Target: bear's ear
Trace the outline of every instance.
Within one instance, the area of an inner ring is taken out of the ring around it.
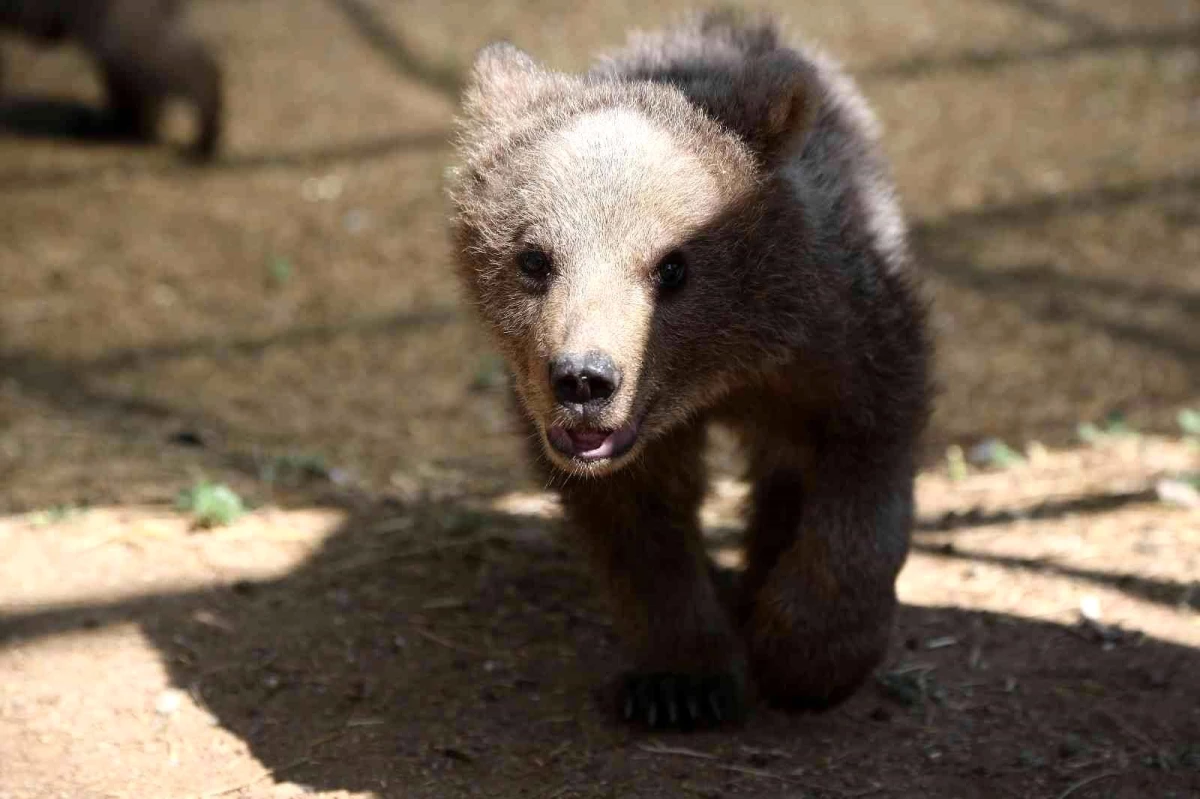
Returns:
[[[735,85],[728,97],[733,106],[716,110],[719,118],[742,136],[767,164],[773,164],[782,153],[800,147],[816,119],[820,107],[821,93],[812,67],[787,50],[777,50],[748,62],[735,79]]]
[[[543,72],[531,56],[508,42],[495,42],[484,47],[476,55],[471,68],[468,84],[469,88],[488,94],[518,89],[532,80],[536,80]]]
[[[471,116],[494,122],[501,122],[522,112],[548,88],[556,83],[558,76],[544,69],[530,56],[518,48],[506,42],[498,42],[486,46],[476,55],[466,83],[464,99],[466,107]]]
[[[783,140],[789,140],[806,135],[815,119],[818,105],[817,87],[807,66],[794,63],[791,59],[780,59],[769,57],[756,66],[765,73],[763,80],[767,84],[768,94],[762,135],[767,143],[783,144]]]

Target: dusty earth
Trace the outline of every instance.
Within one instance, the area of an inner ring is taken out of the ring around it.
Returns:
[[[935,305],[942,392],[928,447],[914,554],[901,579],[902,608],[893,652],[874,682],[840,710],[801,717],[758,708],[743,730],[682,736],[629,732],[611,721],[603,686],[622,665],[606,619],[545,496],[527,479],[507,424],[497,364],[458,299],[448,261],[440,186],[456,83],[471,51],[490,38],[509,37],[561,67],[580,66],[595,45],[617,43],[625,26],[658,24],[682,4],[393,2],[358,0],[199,0],[192,11],[229,70],[229,148],[212,169],[187,168],[168,148],[128,148],[53,135],[99,96],[88,62],[72,51],[41,53],[6,39],[0,165],[0,797],[665,797],[1200,797],[1200,511],[1164,501],[1155,487],[1200,465],[1175,419],[1200,401],[1200,2],[1181,0],[820,0],[780,6],[797,29],[848,61],[880,113]],[[706,517],[716,557],[736,565],[737,462],[719,439],[711,455],[718,479]],[[199,478],[227,483],[254,507],[232,526],[196,530],[173,501]],[[946,450],[1001,438],[1026,456],[1020,464],[960,467]],[[1117,413],[1137,432],[1081,443],[1076,427]]]

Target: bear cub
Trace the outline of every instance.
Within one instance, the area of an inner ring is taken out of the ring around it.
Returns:
[[[188,30],[182,17],[184,0],[0,0],[0,31],[15,32],[46,46],[73,43],[85,49],[99,66],[108,101],[107,133],[141,141],[155,140],[164,104],[171,98],[190,102],[198,120],[198,132],[188,151],[198,160],[209,160],[215,155],[221,134],[223,110],[220,68],[204,43]]]
[[[544,478],[560,492],[568,524],[581,540],[609,598],[631,662],[620,689],[618,712],[635,723],[686,729],[741,718],[752,690],[781,707],[828,708],[853,694],[885,655],[897,602],[894,583],[907,555],[912,522],[915,451],[929,411],[931,349],[901,217],[878,145],[875,121],[855,86],[830,59],[786,44],[774,22],[709,13],[662,32],[632,34],[627,45],[582,74],[555,73],[508,44],[492,44],[477,55],[459,116],[458,166],[450,172],[453,229],[462,281],[510,368],[518,414]],[[729,593],[716,577],[702,544],[698,510],[707,487],[702,451],[710,421],[730,426],[745,449],[752,489],[747,518],[745,569]]]

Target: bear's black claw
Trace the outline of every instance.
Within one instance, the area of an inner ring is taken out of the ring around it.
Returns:
[[[657,672],[653,673],[632,673],[626,676],[619,692],[618,703],[621,717],[624,721],[653,729],[686,730],[715,726],[740,720],[743,710],[743,693],[738,681],[730,674],[704,675],[689,675],[673,673]]]

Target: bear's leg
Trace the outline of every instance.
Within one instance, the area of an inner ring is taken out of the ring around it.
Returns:
[[[745,555],[746,569],[742,576],[737,597],[736,613],[739,624],[745,624],[754,608],[754,600],[779,558],[795,541],[799,529],[804,493],[804,479],[802,470],[794,466],[776,466],[770,469],[761,467],[752,469],[752,492],[750,500],[750,514],[745,541]]]
[[[658,727],[686,728],[739,719],[744,709],[744,658],[741,642],[709,574],[709,562],[701,541],[698,510],[705,488],[701,429],[689,429],[653,443],[635,463],[612,475],[598,479],[571,479],[562,492],[568,519],[582,533],[596,573],[600,576],[613,605],[615,624],[633,655],[635,667],[620,687],[617,706],[625,719]]]
[[[896,605],[894,582],[907,554],[912,518],[913,469],[907,452],[890,457],[867,441],[859,445],[838,441],[813,457],[798,458],[791,466],[777,462],[756,475],[753,507],[749,529],[743,617],[752,671],[758,688],[768,700],[783,706],[812,709],[828,708],[851,696],[885,655]]]
[[[192,39],[187,57],[188,71],[187,93],[196,107],[200,125],[200,131],[191,148],[192,157],[202,160],[208,160],[214,157],[218,148],[223,125],[223,101],[221,85],[221,72],[216,60],[200,40]]]
[[[113,131],[117,136],[142,141],[152,141],[157,132],[158,114],[158,99],[151,84],[151,78],[143,72],[145,66],[133,62],[134,54],[127,52],[106,55],[101,67],[106,91],[108,108]]]
[[[223,104],[220,67],[205,43],[177,24],[165,37],[155,52],[154,67],[163,85],[162,92],[189,103],[195,114],[198,133],[188,149],[189,156],[205,162],[214,157],[219,144],[223,119]]]

